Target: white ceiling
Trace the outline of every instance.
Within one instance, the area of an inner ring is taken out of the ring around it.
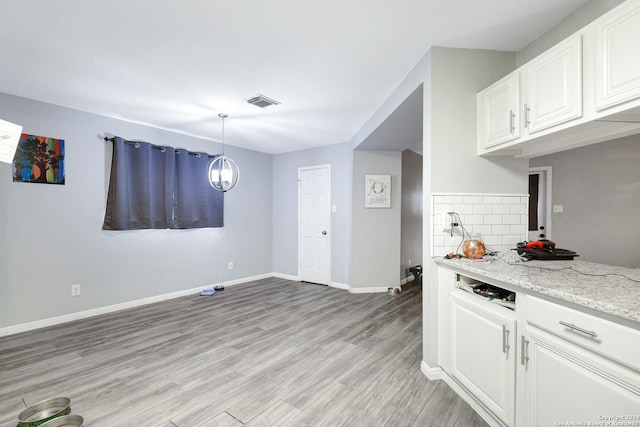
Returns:
[[[583,5],[589,0],[329,0],[319,1],[289,0],[2,0],[0,27],[0,92],[2,92],[214,140],[220,140],[220,112],[227,112],[225,143],[273,154],[349,141],[386,99],[432,45],[517,51]],[[263,110],[244,102],[247,98],[260,93],[283,103]],[[133,140],[137,135],[120,135]]]

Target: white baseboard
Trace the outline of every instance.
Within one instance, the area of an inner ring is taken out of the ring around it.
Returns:
[[[421,363],[421,370],[426,377],[430,380],[440,380],[444,378],[444,372],[440,367],[434,368],[430,367],[424,360]]]
[[[272,277],[274,277],[287,280],[296,281],[300,281],[299,277],[297,276],[279,273],[274,273],[276,272],[272,273]]]
[[[382,293],[387,292],[388,288],[389,287],[350,287],[349,292],[354,294],[361,293]]]
[[[329,286],[335,288],[349,291],[351,290],[351,286],[347,284],[336,282],[331,282]]]
[[[413,275],[409,275],[409,276],[405,278],[400,281],[400,286],[401,286],[413,281],[414,280],[414,276]]]
[[[190,295],[197,294],[205,289],[211,289],[214,285],[212,284],[207,286],[203,286],[140,299],[106,306],[88,310],[25,323],[2,328],[0,328],[0,337],[11,335],[65,323],[81,319],[114,312],[126,309],[177,298]],[[239,284],[267,278],[274,277],[274,273],[268,273],[229,281],[225,282],[215,283],[215,285],[222,285],[226,287],[230,287]]]

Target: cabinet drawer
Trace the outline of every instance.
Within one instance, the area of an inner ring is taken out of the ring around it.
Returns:
[[[563,306],[533,297],[527,295],[526,312],[527,323],[531,324],[548,331],[574,343],[601,354],[611,359],[622,363],[640,371],[640,331]]]

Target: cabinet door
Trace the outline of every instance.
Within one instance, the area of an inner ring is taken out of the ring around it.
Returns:
[[[527,325],[527,333],[522,342],[522,362],[525,366],[524,385],[525,394],[524,425],[532,427],[561,425],[560,423],[574,422],[566,425],[606,425],[606,417],[619,417],[617,421],[623,421],[623,416],[636,417],[627,419],[640,424],[640,393],[638,372],[612,362],[607,359],[535,327]]]
[[[640,57],[638,53],[640,38],[640,1],[628,1],[601,18],[595,25],[596,33],[596,95],[595,104],[597,110],[602,110],[640,97]]]
[[[515,72],[507,76],[481,92],[477,94],[478,112],[478,140],[480,150],[490,148],[494,146],[514,140],[520,137],[520,127],[518,115],[519,107],[519,94],[520,90],[519,73]]]
[[[525,74],[526,97],[524,107],[524,126],[529,134],[537,132],[582,116],[582,40],[581,35],[577,34],[562,42],[534,59],[524,66]]]
[[[452,319],[453,329],[451,375],[473,394],[501,420],[508,425],[513,425],[515,410],[515,353],[516,322],[512,313],[506,313],[508,309],[483,301],[474,301],[479,297],[459,291],[452,293],[453,300]]]

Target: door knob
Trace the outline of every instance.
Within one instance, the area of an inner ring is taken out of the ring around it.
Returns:
[[[322,235],[326,235],[327,233],[326,229],[325,231],[324,229],[322,232]]]

